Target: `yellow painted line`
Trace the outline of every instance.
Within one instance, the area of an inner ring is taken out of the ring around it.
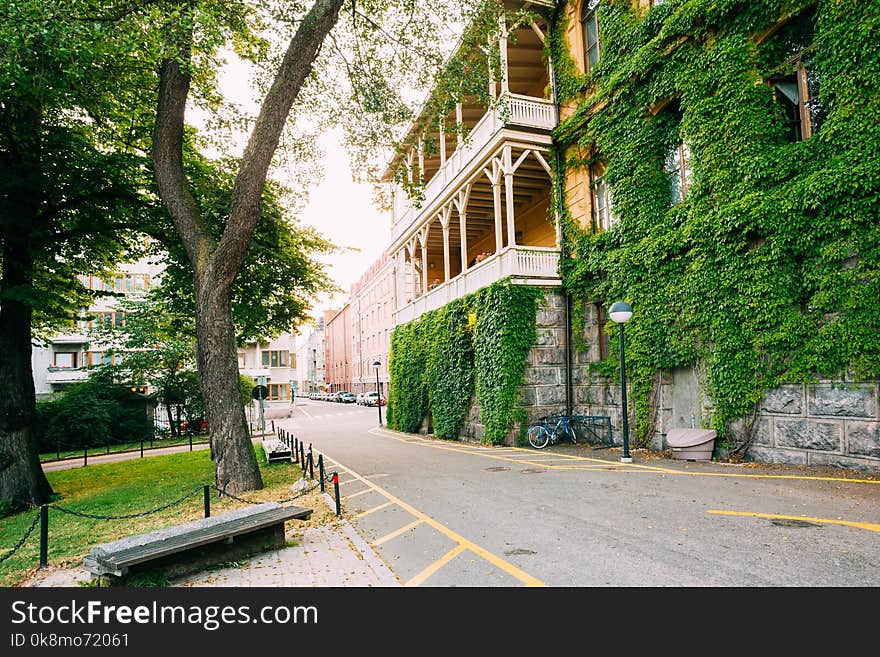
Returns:
[[[459,544],[442,557],[436,561],[405,583],[405,586],[410,587],[418,586],[441,568],[447,563],[466,550],[465,546]]]
[[[372,513],[392,505],[393,503],[389,501],[389,502],[384,503],[372,508],[359,513],[354,516],[355,519],[361,518]]]
[[[484,559],[528,586],[547,586],[546,584],[460,535],[403,501],[346,467],[342,466],[348,473],[360,479],[388,499],[452,540],[462,545]]]
[[[361,495],[371,492],[374,492],[369,488],[362,490],[342,497],[342,499],[346,501]]]
[[[833,524],[854,527],[871,531],[880,532],[880,524],[832,519],[810,517],[759,513],[751,512],[743,512],[708,509],[706,513],[721,515],[727,515],[751,517],[807,521],[825,524]]]
[[[423,521],[420,517],[418,519],[401,528],[382,537],[376,540],[371,543],[372,546],[378,546],[383,544],[420,525]]]
[[[635,463],[624,463],[573,455],[567,455],[559,454],[558,458],[596,464],[606,469],[615,469],[621,472],[641,472],[693,476],[797,480],[837,482],[841,483],[880,484],[880,480],[857,479],[838,477],[826,477],[803,475],[783,475],[763,474],[704,472],[694,472],[656,466],[652,466]],[[404,441],[391,433],[377,433],[375,435],[381,435],[406,442],[410,444],[466,453],[478,453],[474,451],[432,444],[431,441],[422,438],[420,443],[409,439]],[[529,464],[528,460],[507,458],[490,454],[478,454],[487,458],[524,464]],[[534,453],[531,449],[511,447],[506,449],[521,452]],[[550,469],[572,469],[561,465],[543,465]],[[404,436],[409,434],[398,434]]]

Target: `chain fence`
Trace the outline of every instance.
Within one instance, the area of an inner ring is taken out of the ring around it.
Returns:
[[[315,461],[311,443],[306,453],[303,443],[290,433],[280,428],[275,431],[279,440],[291,449],[291,462],[295,461],[302,471],[302,480],[313,479],[314,485],[304,488],[295,494],[280,500],[268,500],[260,501],[244,498],[231,493],[214,484],[202,484],[184,495],[166,504],[141,512],[117,515],[109,515],[89,513],[68,508],[55,504],[42,505],[28,528],[18,541],[0,557],[0,564],[5,562],[23,547],[35,530],[40,524],[40,568],[47,567],[48,541],[48,510],[53,509],[64,514],[94,520],[128,520],[156,514],[182,504],[202,491],[204,496],[206,518],[210,516],[209,490],[213,488],[219,495],[246,504],[257,505],[272,501],[282,504],[298,499],[319,488],[324,493],[326,483],[333,483],[335,487],[336,514],[341,517],[341,504],[338,485],[338,472],[325,473],[322,454],[318,456],[319,477],[314,476]],[[84,453],[88,452],[88,447],[84,447]]]

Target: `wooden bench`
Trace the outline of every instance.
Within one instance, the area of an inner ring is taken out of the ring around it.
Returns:
[[[283,461],[289,462],[293,460],[293,456],[292,449],[274,436],[272,437],[264,437],[262,440],[262,445],[268,462]]]
[[[136,571],[157,570],[168,576],[178,576],[198,571],[216,563],[233,560],[267,550],[280,548],[285,545],[285,522],[292,519],[308,520],[313,510],[295,506],[283,506],[276,502],[261,503],[221,514],[95,546],[83,560],[83,566],[89,572],[100,577],[125,578]]]

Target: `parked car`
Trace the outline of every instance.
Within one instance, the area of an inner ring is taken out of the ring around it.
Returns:
[[[378,405],[383,406],[386,404],[386,400],[384,396],[380,396],[377,392],[369,392],[365,393],[364,400],[364,405],[369,406],[374,406]]]
[[[325,397],[325,401],[335,402],[338,401],[337,398],[339,393],[337,392],[331,392]]]
[[[339,393],[338,392],[337,401],[341,403],[354,403],[356,400],[356,396],[352,393],[347,391],[343,391]]]
[[[361,405],[363,404],[365,393],[361,392],[363,393],[359,393],[356,397],[356,404]]]

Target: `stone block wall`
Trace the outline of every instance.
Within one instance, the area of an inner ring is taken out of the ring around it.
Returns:
[[[835,382],[824,381],[813,384],[786,384],[768,392],[762,402],[753,432],[752,446],[745,458],[755,461],[808,465],[822,465],[880,471],[880,383],[859,381]],[[526,369],[520,391],[520,404],[529,422],[543,415],[564,413],[566,409],[566,336],[564,294],[558,289],[547,289],[536,313],[537,340],[528,354]],[[620,384],[590,371],[590,365],[600,360],[600,341],[605,339],[596,304],[573,304],[572,312],[584,312],[582,340],[572,351],[572,413],[610,416],[614,444],[622,445]],[[660,373],[658,380],[656,425],[651,448],[667,449],[665,437],[670,428],[707,426],[712,410],[711,400],[703,392],[693,368],[680,368]],[[479,409],[474,398],[460,437],[464,440],[480,442],[485,429],[479,420]],[[521,431],[516,421],[504,444],[516,445]],[[634,424],[632,396],[628,396],[631,428]],[[744,431],[741,420],[730,428],[734,432]],[[616,350],[616,339],[610,345]]]

